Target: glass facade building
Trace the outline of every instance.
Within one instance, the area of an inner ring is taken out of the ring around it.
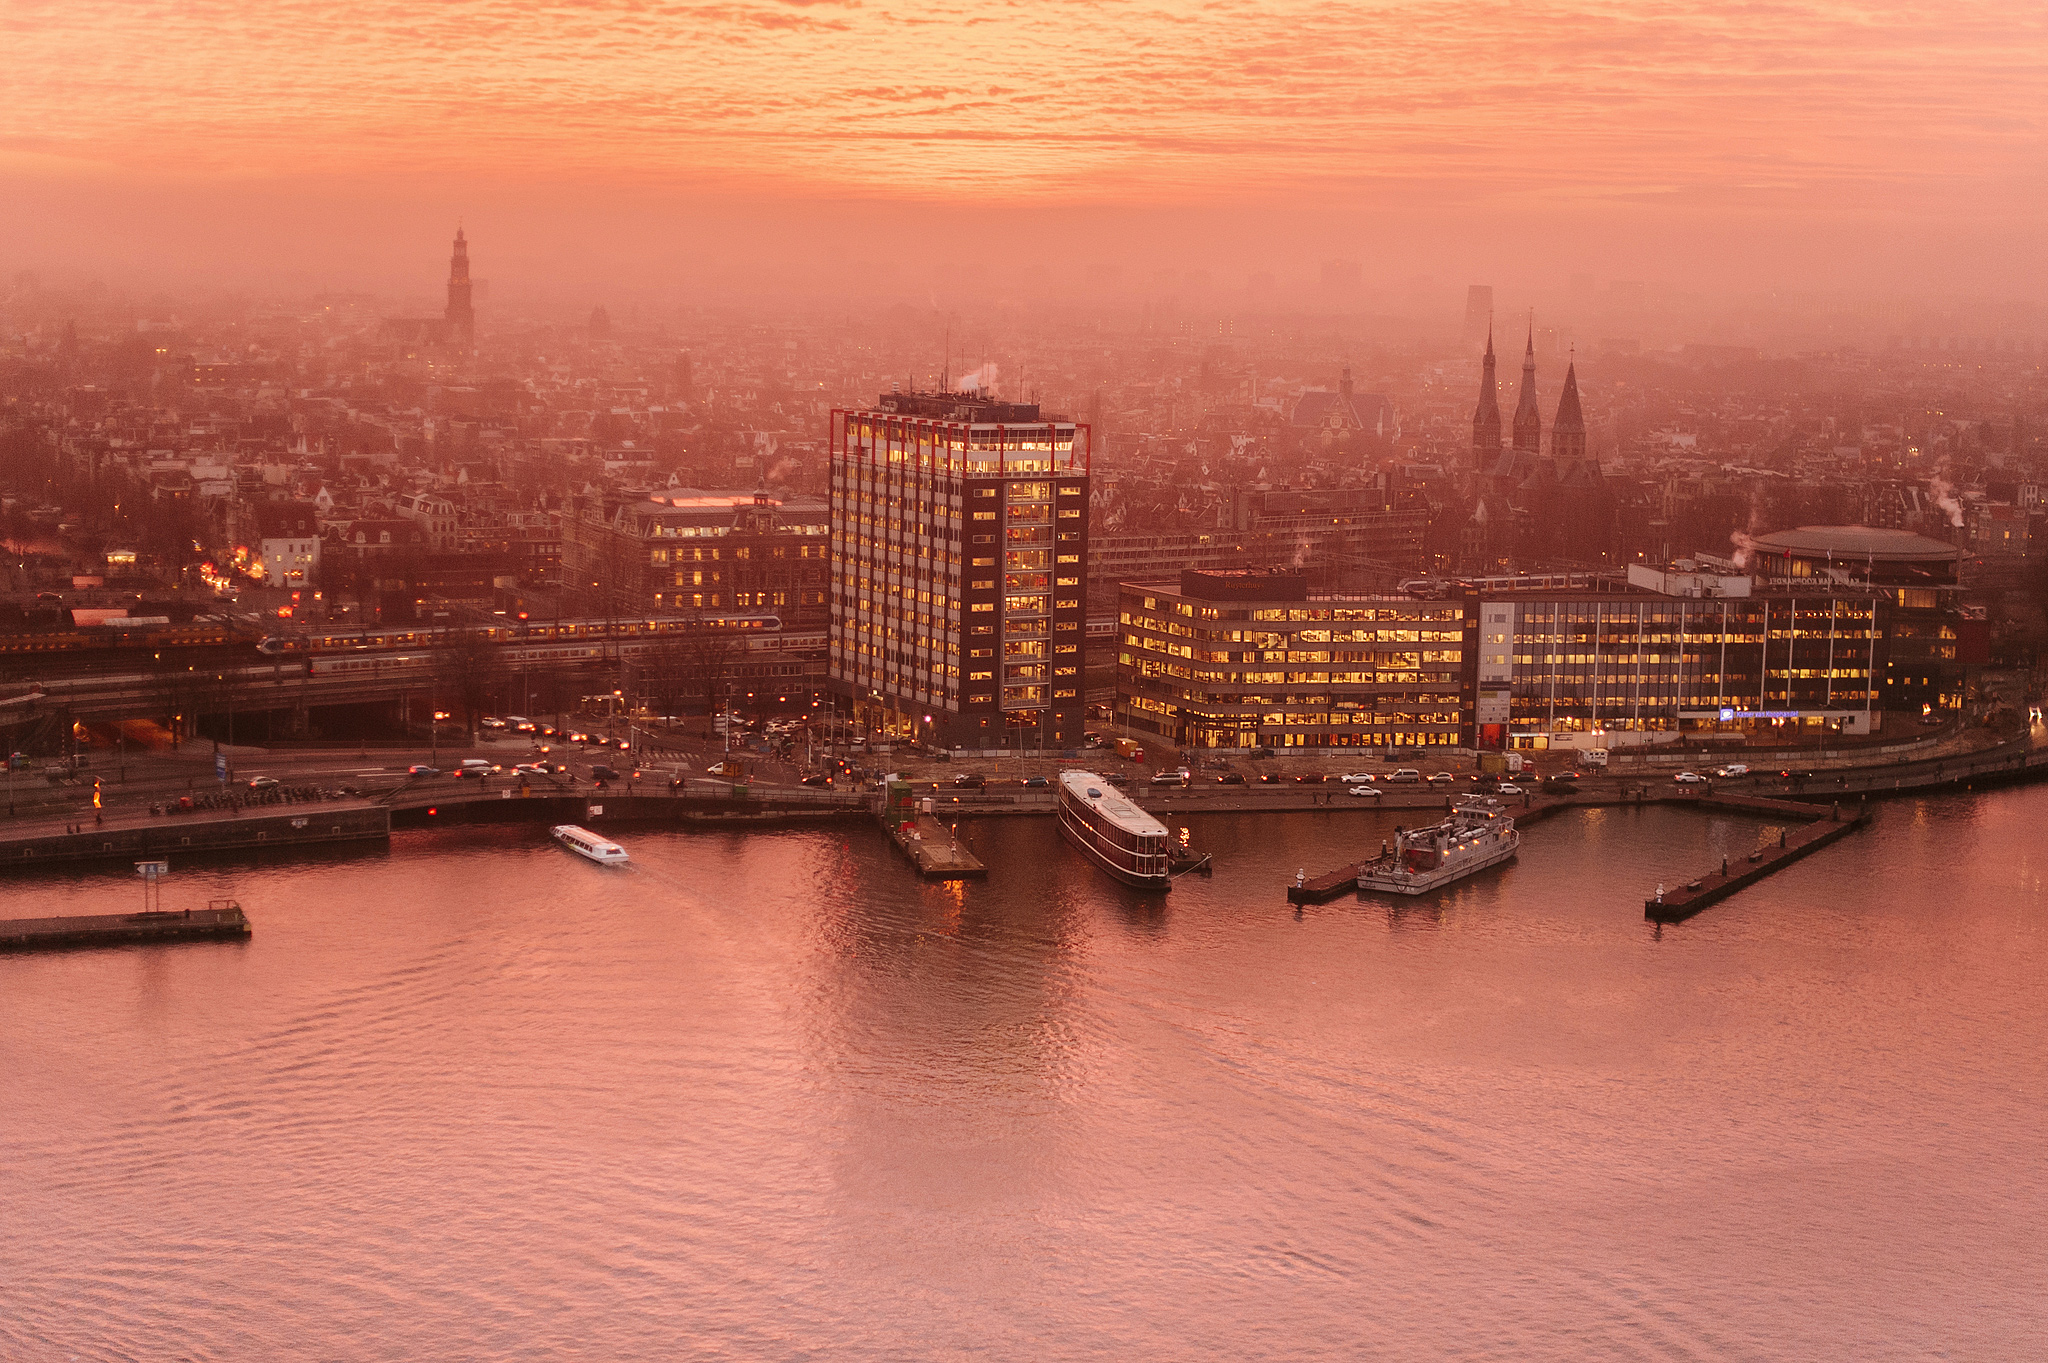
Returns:
[[[892,736],[950,748],[1068,749],[1081,742],[1083,723],[1082,665],[1088,526],[1088,427],[1042,416],[1035,404],[1007,403],[967,394],[885,394],[874,408],[832,413],[830,499],[832,574],[829,671],[833,687],[861,722]]]
[[[1471,731],[1468,631],[1475,625],[1465,603],[1400,596],[1310,596],[1301,572],[1188,570],[1177,583],[1124,583],[1119,600],[1117,720],[1130,729],[1194,748],[1403,747],[1459,745]]]

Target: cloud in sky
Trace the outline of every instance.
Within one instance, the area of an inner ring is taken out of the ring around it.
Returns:
[[[2042,207],[2048,120],[2048,11],[2023,3],[1426,3],[1351,4],[1272,0],[1121,4],[1042,0],[907,5],[855,0],[336,3],[332,0],[0,0],[11,74],[0,114],[0,185],[300,192],[346,184],[372,196],[617,194],[683,200],[1069,208],[1354,212],[1438,220],[1479,213],[1515,225],[1710,217],[1730,230],[1848,222],[1898,226],[1937,241],[1941,219],[2017,227]]]

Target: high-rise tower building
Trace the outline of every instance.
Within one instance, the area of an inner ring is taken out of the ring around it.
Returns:
[[[468,350],[474,348],[474,316],[467,244],[463,229],[459,227],[453,245],[447,289],[447,302],[444,316],[448,343]]]
[[[1574,363],[1569,363],[1553,427],[1552,454],[1560,466],[1572,461],[1584,460],[1587,448],[1587,437],[1576,380]]]
[[[1496,358],[1490,328],[1486,340],[1480,397],[1474,414],[1472,444],[1475,467],[1483,472],[1493,467],[1499,455],[1502,437],[1502,420],[1499,408]]]
[[[830,442],[832,578],[829,675],[833,689],[865,724],[899,738],[952,747],[1032,749],[1075,747],[1082,737],[1090,430],[1067,419],[1042,417],[1036,404],[1008,403],[977,393],[887,393],[871,408],[833,412]]]
[[[1540,454],[1541,425],[1536,393],[1535,362],[1532,324],[1524,359],[1521,387],[1512,427],[1512,447],[1516,453],[1532,455]]]

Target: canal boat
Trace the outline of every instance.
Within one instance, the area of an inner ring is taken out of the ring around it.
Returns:
[[[1428,827],[1398,831],[1393,846],[1362,866],[1357,881],[1358,889],[1413,895],[1429,892],[1514,857],[1519,845],[1519,832],[1499,800],[1491,797],[1469,797],[1459,803],[1441,823]]]
[[[551,834],[561,845],[591,861],[605,865],[620,865],[628,863],[630,857],[621,846],[578,826],[562,825],[551,828]]]
[[[1115,789],[1105,778],[1092,772],[1068,771],[1059,775],[1058,810],[1061,834],[1105,871],[1126,884],[1154,891],[1168,891],[1172,886],[1170,836],[1166,827]]]

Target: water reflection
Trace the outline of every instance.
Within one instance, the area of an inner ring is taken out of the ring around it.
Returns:
[[[178,867],[166,895],[239,897],[257,924],[249,944],[0,958],[0,1171],[10,1234],[0,1238],[0,1357],[925,1357],[1455,1356],[1586,1357],[2017,1357],[2038,1326],[2044,1178],[2036,1152],[2048,1000],[2039,828],[2048,789],[1887,807],[1876,826],[1673,929],[1643,921],[1649,889],[1755,847],[1763,821],[1652,808],[1564,816],[1529,828],[1516,861],[1415,901],[1356,894],[1298,912],[1284,897],[1297,865],[1314,873],[1373,851],[1401,816],[1349,809],[1295,817],[1187,815],[1216,872],[1146,896],[1095,872],[1040,818],[963,824],[990,880],[926,886],[873,829],[630,833],[631,872],[591,867],[518,827],[401,835],[389,853]],[[93,912],[131,887],[121,877],[68,872],[13,884],[13,913]]]

